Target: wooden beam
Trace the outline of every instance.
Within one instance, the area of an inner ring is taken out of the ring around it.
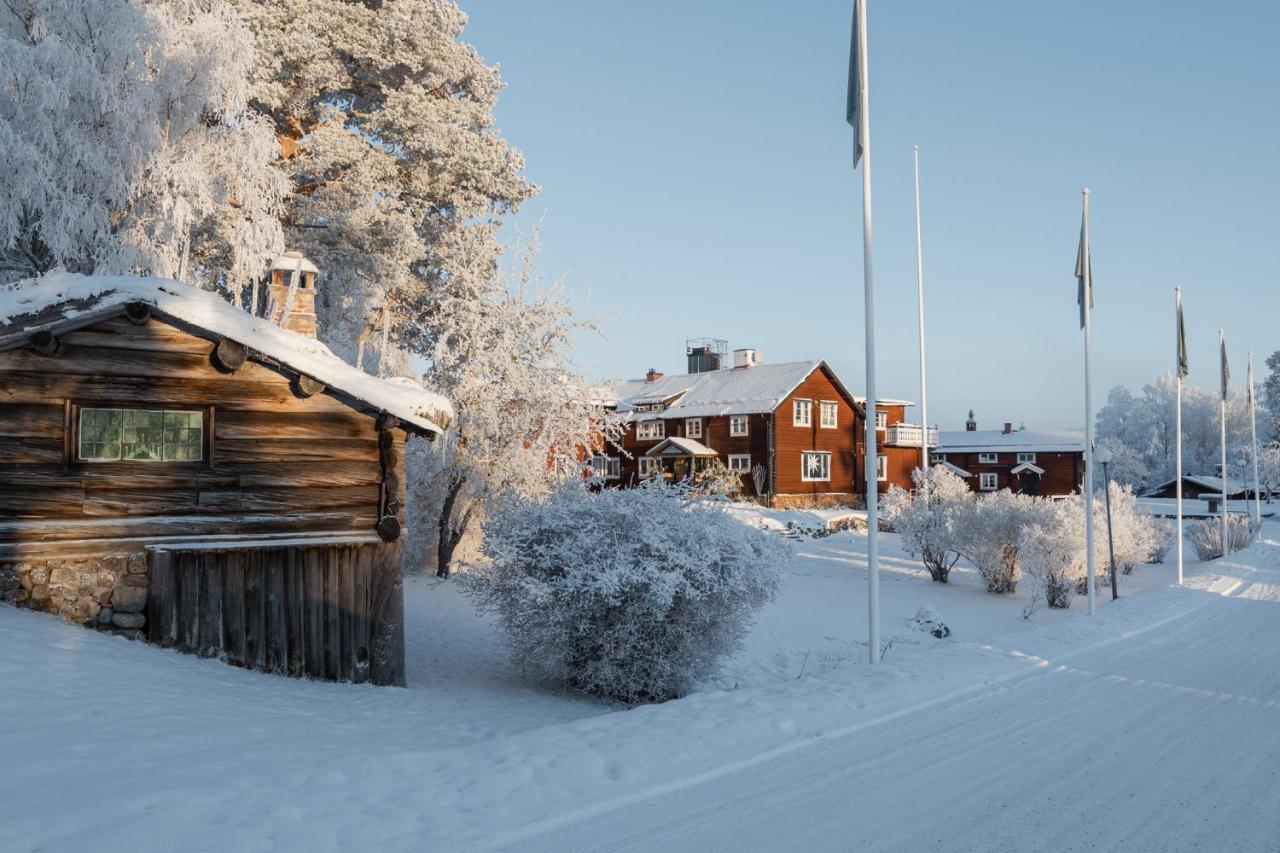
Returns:
[[[308,398],[324,392],[326,389],[326,385],[306,375],[298,374],[291,382],[291,388],[296,396],[303,398]]]
[[[215,368],[224,373],[233,373],[242,367],[248,358],[248,349],[243,345],[228,338],[221,338],[211,353],[211,360]]]
[[[53,333],[47,330],[41,330],[32,335],[30,342],[31,348],[43,356],[50,357],[57,355],[60,349],[60,341]]]
[[[151,316],[151,311],[150,306],[145,303],[139,302],[130,302],[125,306],[124,315],[130,324],[137,326],[143,326],[147,324]]]
[[[401,427],[401,422],[399,418],[387,412],[381,412],[376,420],[375,427],[379,432],[387,431]]]

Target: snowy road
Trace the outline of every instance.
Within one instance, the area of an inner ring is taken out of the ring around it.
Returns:
[[[1271,542],[1271,560],[1229,598],[1205,592],[1203,604],[1154,631],[1050,663],[1035,674],[977,691],[963,700],[921,709],[687,786],[671,785],[666,792],[610,811],[603,809],[510,846],[527,851],[648,850],[681,851],[803,850],[808,851],[1280,851],[1280,586]]]

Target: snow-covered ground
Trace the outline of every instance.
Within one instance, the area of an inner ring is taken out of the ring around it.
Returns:
[[[1191,624],[1227,634],[1239,627],[1238,601],[1280,603],[1280,524],[1266,523],[1263,544],[1220,564],[1190,563],[1187,588],[1171,588],[1171,566],[1146,566],[1122,580],[1120,603],[1103,602],[1099,616],[1043,610],[1024,620],[1025,596],[990,597],[972,571],[958,566],[949,585],[938,585],[886,535],[882,586],[885,639],[893,640],[880,667],[866,665],[866,533],[845,532],[801,542],[777,602],[765,609],[744,648],[715,682],[679,701],[629,710],[525,681],[509,662],[493,624],[473,612],[457,583],[415,578],[406,589],[410,688],[403,690],[291,680],[248,672],[68,626],[41,615],[0,607],[0,714],[10,725],[0,756],[0,803],[6,804],[0,850],[31,850],[329,850],[605,849],[620,846],[701,849],[787,848],[787,834],[744,835],[750,814],[734,825],[705,818],[720,786],[765,815],[751,783],[776,771],[817,800],[814,777],[798,772],[825,754],[845,756],[822,770],[902,766],[892,789],[922,810],[953,795],[933,788],[934,765],[963,770],[974,750],[1017,750],[991,742],[1000,732],[958,727],[954,708],[994,706],[1016,740],[1016,720],[1056,714],[1065,697],[1017,686],[1033,682],[1094,695],[1096,705],[1133,732],[1151,694],[1111,677],[1114,653],[1171,655],[1212,668],[1220,643],[1196,634],[1185,643],[1163,639]],[[1222,740],[1274,749],[1280,701],[1276,656],[1252,655],[1253,671],[1218,666],[1212,685],[1183,672],[1162,673],[1166,694],[1208,689],[1210,700],[1248,711],[1248,722],[1269,725],[1270,741],[1251,731],[1222,731]],[[948,849],[945,837],[911,848],[908,827],[887,824],[894,809],[867,810],[850,800],[845,812],[859,816],[860,849],[889,849],[866,839],[897,831],[905,849]],[[1227,773],[1205,738],[1205,750],[1180,762],[1161,756],[1159,790],[1169,789],[1169,775]],[[1037,791],[1025,789],[1026,768],[1011,767],[1009,780],[985,790],[1013,809],[1036,811]],[[954,635],[941,641],[910,627],[910,618],[926,603],[936,608]],[[1264,849],[1276,836],[1275,807],[1253,835],[1237,827],[1232,849]],[[786,801],[792,820],[816,828],[832,815],[829,801],[811,813],[794,796]],[[1049,773],[1073,751],[1030,748],[1025,761]],[[664,809],[685,801],[691,811],[675,813],[661,842],[636,828],[664,823]],[[851,849],[847,827],[838,838],[812,834],[804,847]],[[1025,848],[1066,846],[1026,822]],[[1239,613],[1271,615],[1270,634],[1247,637],[1273,645],[1280,609],[1259,606]],[[874,744],[907,742],[929,737],[931,754]],[[1082,786],[1106,790],[1111,779],[1075,776],[1061,772]],[[752,512],[739,511],[744,521],[784,526]],[[1069,740],[1072,722],[1053,715]],[[1125,788],[1126,808],[1142,792]],[[968,825],[981,816],[951,814]]]

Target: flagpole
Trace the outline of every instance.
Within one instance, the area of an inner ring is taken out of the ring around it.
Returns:
[[[1228,477],[1226,443],[1226,408],[1228,384],[1227,366],[1224,334],[1220,328],[1220,348],[1222,367],[1222,383],[1220,409],[1220,430],[1221,474],[1223,486],[1223,496],[1221,514],[1221,530],[1222,534],[1223,558],[1229,553],[1228,524]]]
[[[858,128],[862,157],[862,191],[863,225],[866,400],[866,501],[868,521],[868,578],[869,658],[872,665],[880,662],[880,624],[879,591],[877,439],[876,420],[877,399],[875,362],[872,227],[872,171],[867,48],[866,0],[855,0],[856,29],[860,110]]]
[[[1089,614],[1096,614],[1096,564],[1094,542],[1093,474],[1094,454],[1091,384],[1091,261],[1088,224],[1089,190],[1085,187],[1082,191],[1083,204],[1082,225],[1083,261],[1087,276],[1086,285],[1082,294],[1082,307],[1084,323],[1085,377],[1085,441],[1086,447],[1085,482],[1087,596]]]
[[[917,254],[917,273],[920,383],[922,440],[921,455],[921,470],[927,474],[929,467],[929,458],[927,404],[924,298],[923,285],[923,264],[920,195],[919,144],[914,145],[915,184],[915,214]]]
[[[1260,534],[1261,526],[1259,473],[1257,440],[1255,391],[1252,370],[1252,355],[1251,351],[1248,355],[1248,395],[1251,435],[1255,513],[1254,514],[1256,533]]]
[[[1183,347],[1184,335],[1181,304],[1181,289],[1175,286],[1175,297],[1177,322],[1177,342],[1175,371],[1176,383],[1176,412],[1175,417],[1176,457],[1176,526],[1175,530],[1176,550],[1176,582],[1179,587],[1183,584],[1184,553],[1183,548],[1183,498],[1182,467],[1182,402],[1184,359]]]

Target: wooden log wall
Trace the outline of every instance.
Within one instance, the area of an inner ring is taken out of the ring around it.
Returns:
[[[47,355],[29,347],[0,352],[0,548],[26,542],[127,537],[327,531],[374,532],[390,502],[402,524],[404,432],[398,425],[380,431],[373,415],[355,411],[339,398],[312,385],[298,389],[298,377],[248,360],[230,372],[213,355],[217,343],[153,318],[139,325],[123,317],[59,336],[57,351]],[[79,404],[134,407],[206,408],[210,412],[211,458],[200,464],[144,463],[75,463],[70,425]],[[385,481],[391,481],[398,493],[384,495]]]
[[[249,547],[157,547],[150,550],[150,585],[147,614],[148,640],[159,645],[220,659],[234,665],[288,676],[403,686],[404,680],[403,606],[397,545],[349,542],[332,544]]]

